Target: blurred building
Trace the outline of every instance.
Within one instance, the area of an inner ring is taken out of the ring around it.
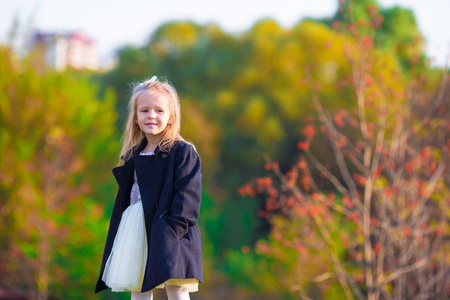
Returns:
[[[69,67],[77,69],[99,70],[99,56],[95,42],[79,31],[66,34],[37,32],[33,37],[32,42],[32,47],[43,52],[47,64],[58,70],[63,70]]]

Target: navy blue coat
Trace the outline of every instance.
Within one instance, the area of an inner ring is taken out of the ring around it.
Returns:
[[[178,140],[169,152],[165,152],[156,147],[154,156],[141,156],[137,155],[145,148],[147,142],[145,138],[134,152],[132,157],[123,165],[113,169],[113,173],[118,183],[119,188],[113,209],[99,276],[95,291],[96,293],[107,288],[102,278],[106,262],[110,254],[120,221],[122,213],[130,204],[130,194],[133,183],[133,176],[135,168],[142,199],[148,243],[148,255],[141,292],[145,292],[152,289],[171,278],[195,278],[203,283],[201,244],[200,232],[197,223],[199,215],[201,196],[201,166],[199,156],[191,144]]]

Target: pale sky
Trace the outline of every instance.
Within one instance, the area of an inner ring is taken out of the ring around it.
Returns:
[[[22,29],[31,27],[45,32],[65,32],[80,31],[96,41],[100,54],[104,57],[112,54],[118,48],[124,45],[140,46],[147,42],[151,34],[162,24],[169,21],[191,20],[199,24],[216,23],[225,31],[231,34],[245,32],[257,21],[267,17],[276,20],[283,28],[289,28],[306,17],[316,18],[332,16],[337,8],[337,0],[278,0],[274,1],[256,0],[120,0],[0,0],[0,42],[5,42],[15,16],[19,21]],[[377,0],[382,7],[392,7],[396,5],[413,10],[420,29],[426,39],[426,51],[429,57],[435,57],[436,63],[441,66],[449,63],[450,43],[450,0]]]

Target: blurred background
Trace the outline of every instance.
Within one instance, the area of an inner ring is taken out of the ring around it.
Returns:
[[[205,282],[191,299],[414,299],[447,299],[450,289],[448,166],[450,141],[448,71],[450,36],[448,32],[450,3],[444,0],[418,1],[408,0],[232,1],[64,1],[0,0],[0,299],[129,299],[129,293],[94,292],[117,186],[111,171],[117,164],[131,83],[155,76],[167,78],[177,88],[182,104],[182,136],[195,144],[202,160],[203,194],[199,223],[202,233]],[[155,297],[166,298],[160,291]]]

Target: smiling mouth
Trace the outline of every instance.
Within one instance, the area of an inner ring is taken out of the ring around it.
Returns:
[[[144,124],[147,126],[158,125],[155,123],[146,123],[148,124]]]

